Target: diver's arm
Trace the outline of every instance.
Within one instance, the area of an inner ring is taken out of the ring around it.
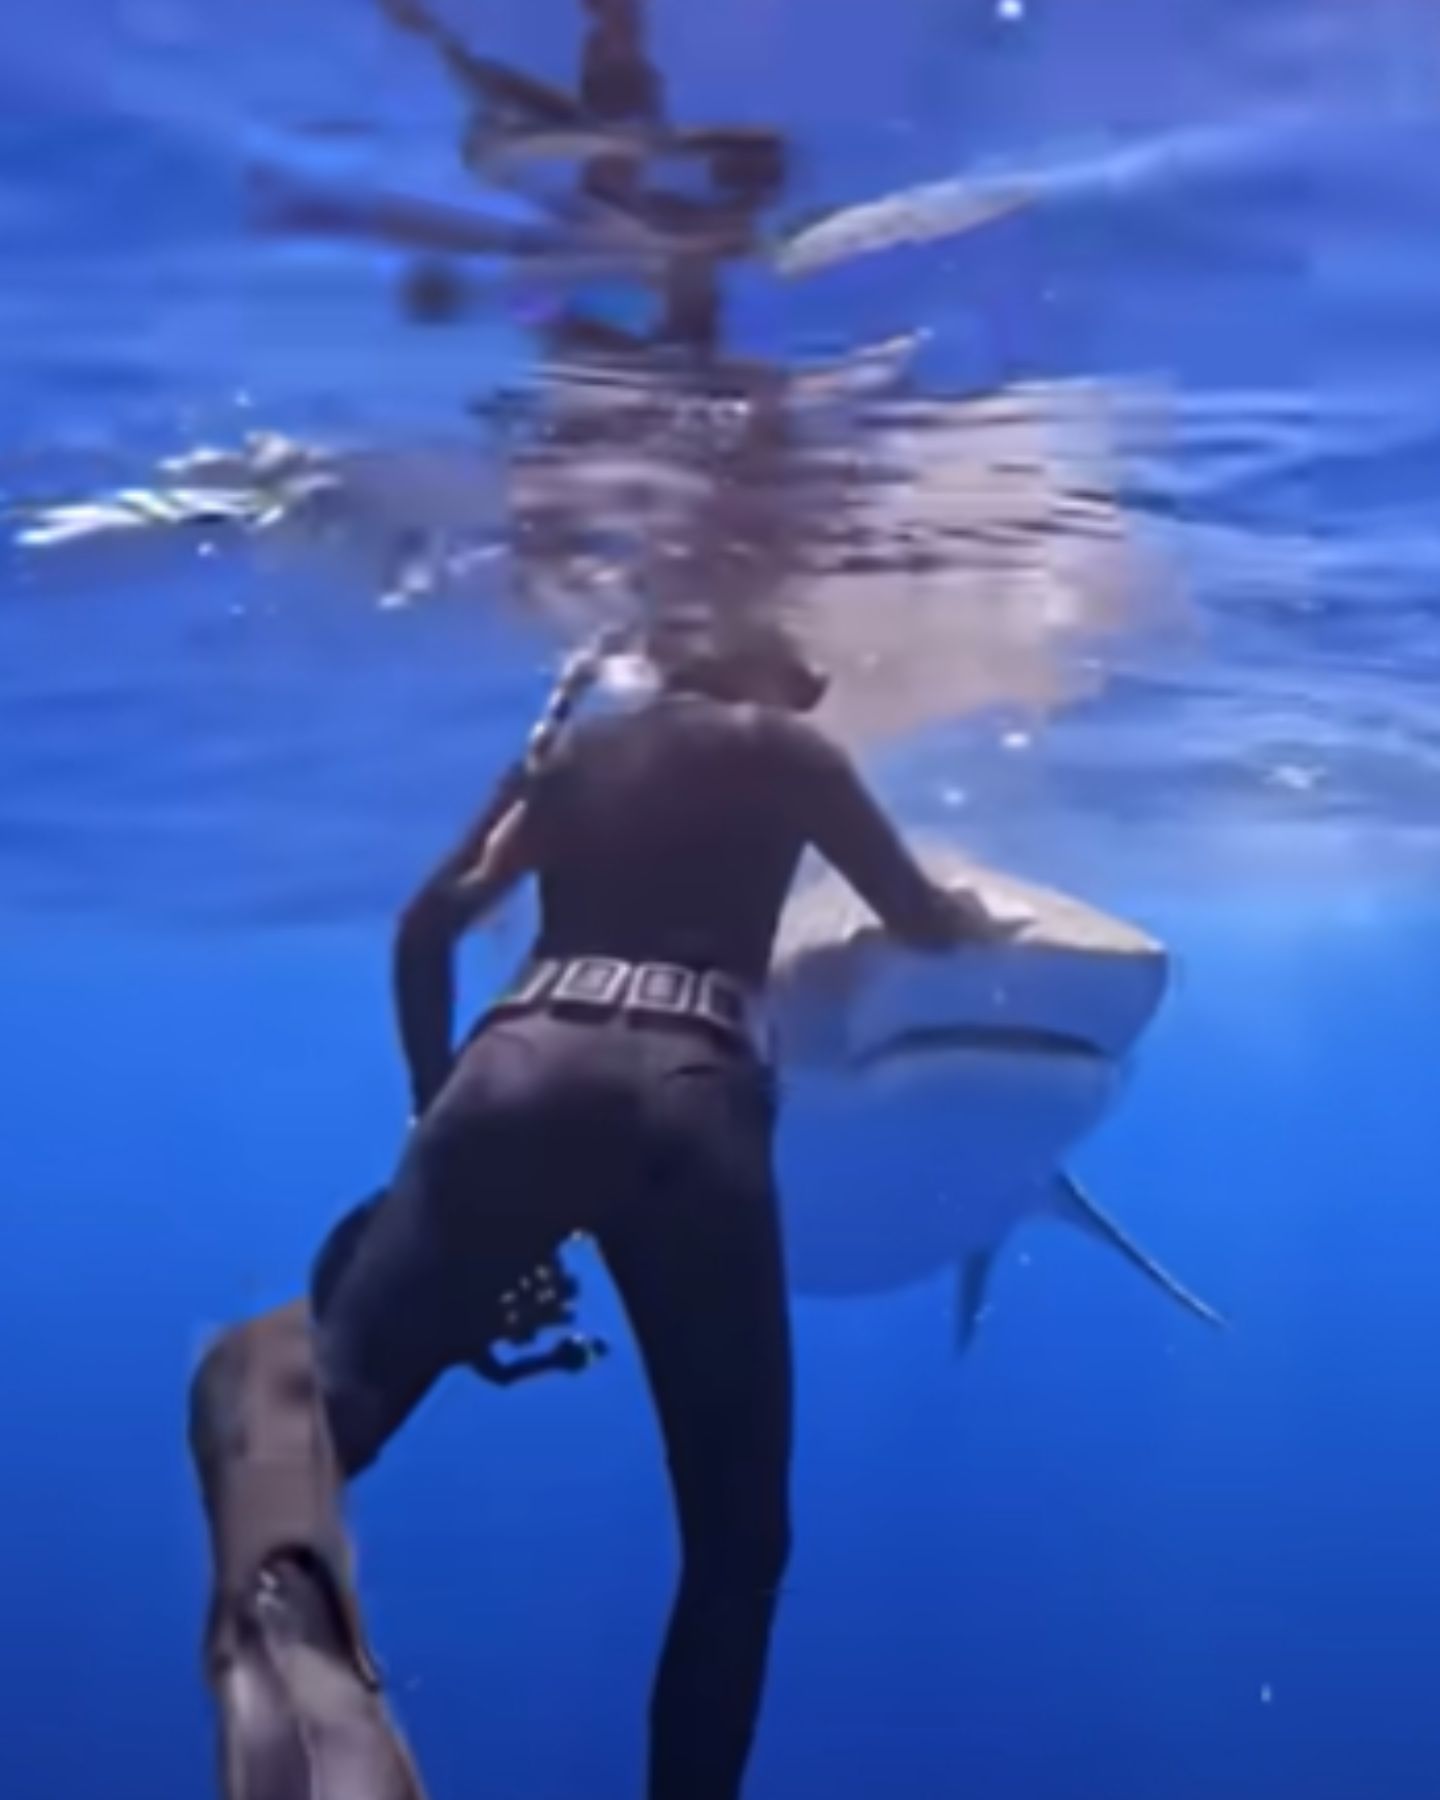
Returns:
[[[805,809],[803,823],[808,841],[859,892],[890,936],[915,949],[942,951],[966,941],[980,941],[1003,932],[976,895],[936,884],[915,859],[896,827],[870,793],[846,753],[811,727],[789,720],[790,754],[800,766]]]
[[[493,804],[425,882],[401,914],[394,941],[393,962],[394,998],[416,1117],[422,1115],[443,1086],[451,1071],[455,994],[455,946],[464,932],[492,909],[534,867],[529,816],[523,800],[515,800],[497,821]]]

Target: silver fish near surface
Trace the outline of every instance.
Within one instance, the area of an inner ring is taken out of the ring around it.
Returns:
[[[813,275],[832,266],[901,246],[931,243],[961,235],[1031,205],[1040,196],[1037,185],[1022,178],[990,179],[958,177],[919,185],[831,211],[784,234],[771,251],[771,263],[780,275],[791,278]]]

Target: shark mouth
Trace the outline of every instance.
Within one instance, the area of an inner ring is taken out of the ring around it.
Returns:
[[[1106,1062],[1113,1061],[1096,1045],[1083,1037],[1042,1028],[990,1026],[928,1026],[909,1029],[892,1035],[848,1059],[846,1067],[855,1074],[865,1074],[908,1059],[966,1050]]]
[[[1085,1036],[1038,1027],[993,1025],[920,1026],[891,1034],[846,1061],[845,1072],[854,1078],[968,1052],[1068,1063],[1072,1069],[1115,1067],[1118,1060]],[[1047,1197],[1016,1213],[1013,1224],[1021,1223],[1026,1214],[1056,1218],[1077,1228],[1121,1257],[1190,1315],[1213,1327],[1225,1327],[1227,1318],[1187,1287],[1145,1249],[1068,1174],[1059,1169],[1047,1187]],[[1007,1230],[1001,1229],[994,1241],[962,1254],[956,1264],[956,1341],[962,1351],[970,1345],[985,1306],[991,1272]]]

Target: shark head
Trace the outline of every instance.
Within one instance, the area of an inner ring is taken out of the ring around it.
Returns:
[[[773,969],[774,1023],[787,1092],[779,1154],[791,1281],[798,1292],[838,1296],[882,1292],[952,1270],[957,1278],[962,1342],[978,1320],[991,1264],[1011,1232],[1031,1218],[1052,1217],[1079,1226],[1126,1257],[1190,1310],[1215,1318],[1084,1196],[1063,1170],[1063,1159],[1112,1107],[1123,1088],[1126,1059],[1155,1014],[1167,985],[1168,957],[1153,937],[1077,901],[981,867],[941,845],[921,844],[916,851],[934,879],[975,890],[1013,929],[1003,942],[969,945],[940,956],[909,951],[883,936],[863,902],[831,874],[802,889],[786,912]]]

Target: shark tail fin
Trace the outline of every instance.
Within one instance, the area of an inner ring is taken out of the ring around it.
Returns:
[[[1227,1328],[1230,1320],[1186,1287],[1137,1243],[1112,1217],[1100,1209],[1070,1176],[1062,1174],[1056,1181],[1055,1209],[1058,1216],[1086,1231],[1090,1235],[1118,1252],[1188,1312],[1213,1327]]]

